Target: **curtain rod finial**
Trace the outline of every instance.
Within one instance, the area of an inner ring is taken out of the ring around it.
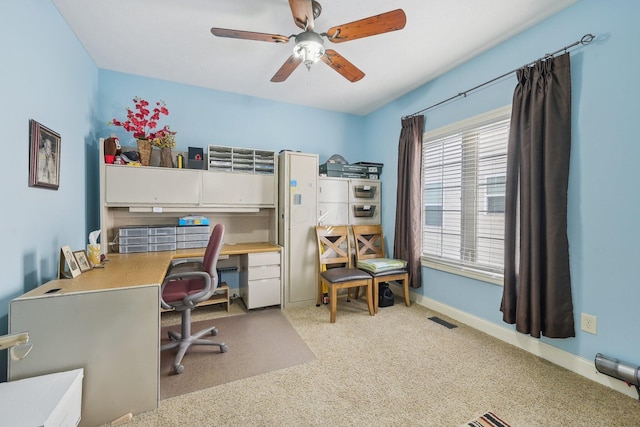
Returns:
[[[582,45],[586,45],[593,41],[595,38],[595,36],[591,34],[586,34],[581,38],[580,42]]]

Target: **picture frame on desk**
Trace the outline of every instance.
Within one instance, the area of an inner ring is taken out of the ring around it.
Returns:
[[[82,272],[70,247],[71,246],[62,246],[60,253],[60,257],[58,277],[59,279],[68,278],[74,278],[80,275]],[[66,267],[68,267],[68,272],[66,271]]]
[[[32,119],[29,121],[30,133],[30,152],[29,175],[29,186],[46,188],[56,190],[59,188],[60,176],[60,159],[61,139],[60,135],[52,130]]]
[[[80,268],[81,272],[85,272],[91,270],[92,268],[85,250],[81,250],[73,252],[73,254],[77,262],[78,267]]]

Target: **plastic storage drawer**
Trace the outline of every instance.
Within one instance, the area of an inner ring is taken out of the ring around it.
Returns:
[[[120,236],[118,240],[118,241],[121,246],[136,245],[146,245],[149,241],[147,236],[127,237]]]
[[[164,243],[160,244],[149,244],[147,249],[151,252],[163,251],[167,251],[176,250],[176,243]]]
[[[208,243],[208,241],[198,240],[196,241],[179,241],[176,243],[177,249],[185,249],[202,248],[207,247]]]
[[[180,234],[176,235],[176,241],[179,242],[199,241],[203,241],[208,242],[210,235],[208,234],[197,234],[193,233],[195,234]]]
[[[148,252],[148,245],[144,244],[145,245],[120,245],[119,248],[119,253],[135,253]]]
[[[180,226],[176,228],[176,234],[207,234],[207,239],[211,232],[210,230],[210,226],[206,225],[202,226]]]
[[[148,242],[149,244],[170,243],[175,243],[176,241],[176,236],[175,234],[173,235],[156,235],[148,236]]]
[[[130,237],[143,236],[147,236],[148,234],[148,228],[146,227],[123,227],[119,229],[119,236],[123,237],[124,236]]]
[[[151,236],[158,236],[175,235],[176,233],[176,227],[174,226],[161,226],[153,227],[153,226],[148,228],[148,235]]]

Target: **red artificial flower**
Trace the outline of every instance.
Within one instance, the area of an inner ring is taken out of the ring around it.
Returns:
[[[152,140],[156,138],[161,138],[171,131],[167,125],[156,131],[151,131],[158,127],[158,122],[161,115],[168,115],[169,111],[166,107],[164,101],[157,101],[153,110],[148,109],[149,102],[137,96],[133,100],[135,107],[135,111],[127,106],[127,119],[124,121],[120,121],[114,118],[109,124],[116,126],[121,126],[127,131],[132,133],[134,138]]]

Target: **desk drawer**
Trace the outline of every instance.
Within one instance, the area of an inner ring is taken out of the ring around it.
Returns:
[[[279,265],[281,261],[280,254],[279,252],[265,252],[261,253],[252,253],[248,255],[248,267],[258,266],[273,265]]]
[[[251,281],[255,280],[259,280],[273,278],[280,279],[280,264],[276,265],[265,265],[249,267],[248,272],[247,280]]]
[[[241,290],[241,295],[248,309],[276,305],[280,305],[280,286],[281,282],[279,278],[271,278],[273,279],[255,280],[249,281],[247,288]]]

